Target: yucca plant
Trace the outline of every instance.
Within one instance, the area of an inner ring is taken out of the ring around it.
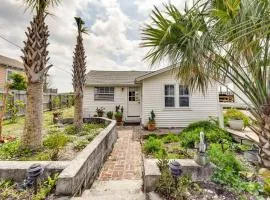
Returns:
[[[260,156],[261,166],[270,167],[270,89],[269,91],[270,73],[269,45],[270,37],[270,6],[268,0],[197,0],[191,8],[186,7],[184,12],[180,12],[176,7],[170,4],[165,5],[165,13],[157,8],[153,10],[151,23],[147,24],[142,31],[143,38],[142,47],[146,47],[150,49],[145,59],[150,61],[152,66],[158,64],[161,60],[168,59],[171,63],[177,78],[182,82],[189,86],[191,90],[198,89],[205,93],[208,87],[212,83],[217,83],[224,84],[226,79],[230,81],[249,99],[248,103],[242,95],[236,94],[241,99],[249,106],[251,112],[255,119],[251,126],[252,130],[259,136]]]
[[[47,72],[53,65],[48,65],[49,58],[48,55],[49,53],[47,49],[48,45],[49,32],[48,27],[45,22],[45,20],[48,15],[48,8],[52,6],[57,6],[60,0],[24,0],[27,7],[31,9],[34,14],[33,20],[31,21],[26,33],[27,38],[24,43],[24,47],[22,50],[23,54],[22,58],[25,69],[28,84],[27,87],[27,99],[25,120],[25,124],[23,133],[22,138],[22,146],[29,148],[39,148],[42,144],[42,127],[43,105],[43,84],[44,76]]]
[[[75,17],[75,20],[77,25],[78,31],[77,42],[74,54],[73,61],[73,84],[75,96],[74,113],[74,125],[78,128],[76,129],[80,129],[82,128],[83,120],[83,92],[85,84],[86,78],[86,59],[85,52],[83,44],[83,39],[82,34],[87,34],[87,30],[85,26],[84,27],[85,23],[80,17]]]

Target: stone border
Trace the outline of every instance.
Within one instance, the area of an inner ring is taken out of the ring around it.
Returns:
[[[175,160],[179,162],[181,165],[182,175],[190,175],[193,181],[208,181],[210,180],[213,173],[213,169],[216,167],[212,164],[208,166],[201,166],[197,164],[194,160],[190,159],[170,159],[169,161]],[[144,164],[144,172],[143,176],[144,182],[144,192],[149,192],[154,191],[159,180],[161,175],[161,173],[157,165],[158,159],[145,159],[143,160]]]
[[[70,161],[0,161],[0,179],[4,179],[13,180],[17,182],[22,182],[25,178],[27,169],[33,164],[37,163],[41,164],[44,169],[44,176],[47,176],[53,173],[59,173],[67,167]]]
[[[70,196],[80,194],[83,189],[91,185],[94,181],[99,171],[106,159],[109,154],[110,154],[117,139],[116,122],[115,120],[111,120],[104,118],[97,118],[102,120],[106,121],[110,123],[91,143],[76,156],[62,172],[59,176],[57,183],[56,190],[56,195],[63,195]]]

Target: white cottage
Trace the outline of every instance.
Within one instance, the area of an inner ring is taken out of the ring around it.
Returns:
[[[156,123],[157,127],[171,128],[180,127],[185,127],[189,124],[195,121],[208,119],[209,116],[218,116],[219,101],[218,96],[218,85],[212,85],[208,87],[208,91],[206,95],[204,95],[198,91],[189,91],[188,87],[182,85],[174,78],[171,68],[168,67],[160,70],[151,72],[143,71],[90,71],[87,75],[86,87],[84,94],[84,117],[90,117],[96,115],[96,107],[104,107],[106,112],[111,111],[115,111],[115,106],[120,105],[124,107],[124,121],[129,122],[140,122],[143,126],[147,125],[151,110],[154,110],[156,117]]]

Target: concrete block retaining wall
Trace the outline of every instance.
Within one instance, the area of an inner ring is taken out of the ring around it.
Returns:
[[[0,161],[0,179],[13,180],[17,182],[22,182],[25,178],[27,169],[32,165],[36,163],[40,163],[45,170],[44,171],[44,176],[49,175],[53,173],[59,173],[68,166],[69,162],[70,161]]]
[[[44,167],[45,171],[44,176],[49,175],[53,173],[60,173],[56,188],[56,193],[60,195],[74,195],[80,193],[83,188],[92,184],[98,174],[99,171],[108,156],[112,150],[115,143],[117,139],[116,121],[103,118],[95,118],[91,119],[84,119],[85,123],[95,122],[97,123],[104,122],[108,125],[99,135],[95,137],[93,141],[72,160],[70,161],[0,161],[0,179],[11,179],[17,182],[22,182],[25,178],[27,169],[33,164],[40,163]]]
[[[187,175],[191,176],[192,180],[195,181],[208,181],[210,180],[213,173],[213,171],[215,167],[212,163],[208,166],[201,166],[197,164],[194,160],[190,159],[176,159],[180,164],[181,165],[182,175]],[[156,159],[144,159],[144,190],[145,192],[149,192],[154,191],[159,180],[161,175],[161,173],[157,165],[158,160]]]
[[[62,172],[59,176],[56,188],[56,195],[67,195],[69,196],[74,195],[81,193],[81,190],[92,184],[97,176],[100,169],[113,148],[114,144],[117,140],[116,123],[115,121],[111,121],[111,123],[81,152],[79,154],[76,158],[72,160],[69,164]]]

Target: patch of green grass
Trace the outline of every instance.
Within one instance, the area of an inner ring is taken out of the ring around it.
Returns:
[[[154,138],[155,137],[149,137],[144,144],[143,148],[144,150],[147,154],[154,154],[158,152],[164,148],[163,145],[164,145],[162,141],[162,140]]]
[[[163,143],[166,143],[164,144],[169,143],[179,142],[180,140],[180,139],[177,135],[173,133],[169,133],[169,134],[163,137],[162,138]]]
[[[13,136],[20,137],[23,131],[24,125],[24,121],[25,121],[24,117],[18,117],[18,119],[15,124],[10,123],[10,120],[5,120],[3,124],[3,135],[8,136]],[[47,111],[49,112],[44,112],[43,119],[43,129],[46,130],[53,125],[52,118],[53,120],[53,112],[56,112],[54,111]],[[68,118],[73,117],[73,112],[74,108],[73,107],[69,108],[65,108],[60,110],[63,112],[63,116],[64,118]]]

